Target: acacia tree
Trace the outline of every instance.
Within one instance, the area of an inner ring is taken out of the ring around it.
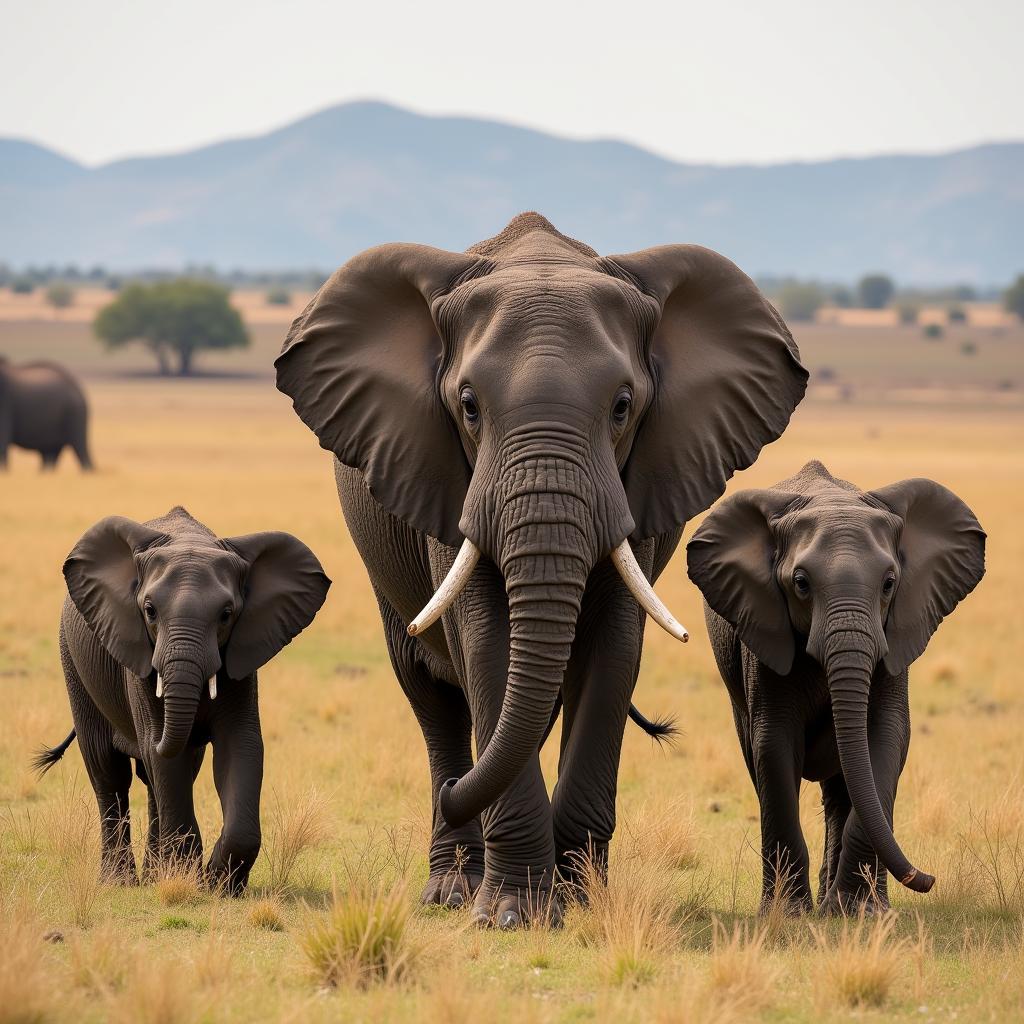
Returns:
[[[884,274],[869,274],[862,278],[858,284],[858,294],[862,308],[873,309],[881,309],[887,306],[895,291],[892,280]]]
[[[115,300],[101,310],[94,321],[94,332],[109,347],[113,348],[140,341],[155,354],[162,374],[170,374],[172,353],[177,357],[179,374],[186,377],[191,371],[194,352],[203,349],[225,349],[249,346],[249,336],[237,311],[229,303],[229,290],[209,282],[184,278],[150,284],[134,284],[125,288]]]
[[[1016,314],[1020,319],[1024,320],[1024,274],[1019,274],[1015,281],[1004,293],[1004,300],[1005,308],[1009,311]]]

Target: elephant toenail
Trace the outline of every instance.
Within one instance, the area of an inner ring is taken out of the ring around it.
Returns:
[[[464,905],[464,897],[460,892],[454,891],[447,896],[446,905],[450,908],[458,908]]]
[[[498,924],[500,928],[504,930],[510,930],[518,927],[520,923],[520,917],[515,911],[507,910],[501,914]]]

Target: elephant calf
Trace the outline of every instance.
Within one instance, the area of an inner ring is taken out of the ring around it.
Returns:
[[[58,761],[77,734],[101,814],[102,872],[108,878],[133,883],[137,874],[130,838],[128,794],[132,776],[131,758],[148,790],[149,826],[143,870],[148,877],[161,857],[201,862],[202,844],[194,813],[192,789],[208,743],[214,745],[214,777],[223,812],[224,828],[207,865],[207,879],[235,895],[243,890],[261,843],[259,811],[263,756],[257,699],[257,670],[312,621],[331,585],[314,553],[290,534],[271,531],[221,540],[180,506],[144,525],[122,517],[107,517],[87,531],[72,550],[63,567],[69,594],[61,615],[59,645],[75,728],[61,745],[38,755],[35,766],[43,772]]]
[[[935,879],[911,866],[893,836],[893,803],[909,745],[908,665],[921,655],[938,624],[978,584],[984,573],[985,534],[970,509],[948,489],[928,479],[908,479],[868,493],[832,476],[820,462],[811,461],[793,477],[767,489],[740,491],[711,512],[687,546],[689,576],[704,594],[708,628],[717,663],[732,700],[736,728],[760,804],[764,874],[762,908],[778,897],[795,910],[811,909],[808,855],[799,824],[800,778],[821,783],[826,838],[817,896],[820,909],[841,913],[853,906],[887,909],[886,870],[911,889],[927,893]]]

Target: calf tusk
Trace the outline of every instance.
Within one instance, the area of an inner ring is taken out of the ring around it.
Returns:
[[[156,687],[156,696],[159,700],[163,695],[163,681],[161,676],[158,672],[157,676]]]
[[[210,677],[208,682],[210,699],[215,700],[217,696],[216,675]]]
[[[467,583],[480,557],[480,552],[470,540],[466,538],[446,577],[429,602],[408,626],[408,635],[415,636],[437,621],[456,599]]]
[[[627,538],[612,553],[611,558],[627,587],[644,610],[664,629],[674,637],[684,643],[688,641],[688,632],[673,616],[657,595],[641,569],[630,546]]]

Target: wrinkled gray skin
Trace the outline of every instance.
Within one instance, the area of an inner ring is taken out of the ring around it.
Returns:
[[[368,250],[340,268],[295,322],[276,363],[279,387],[336,460],[337,485],[345,519],[375,588],[394,668],[423,730],[432,775],[433,829],[425,902],[457,905],[474,898],[474,919],[510,928],[545,910],[556,866],[571,880],[585,850],[603,866],[615,822],[616,777],[624,725],[639,667],[644,616],[610,563],[609,553],[628,536],[647,578],[656,579],[679,541],[682,524],[720,494],[729,475],[782,432],[807,380],[788,330],[750,280],[725,258],[695,246],[670,246],[606,258],[558,232],[538,214],[522,214],[497,236],[461,254],[401,243]],[[447,573],[465,537],[484,553],[465,590],[441,621],[413,639],[405,630]],[[558,783],[549,802],[537,754],[562,700],[564,710]]]
[[[40,452],[42,469],[52,469],[63,449],[68,446],[73,449],[83,470],[93,469],[87,442],[88,410],[85,397],[76,379],[60,365],[48,362],[36,362],[15,366],[0,356],[0,470],[6,469],[10,445]]]
[[[720,671],[730,695],[743,753],[760,802],[764,874],[762,907],[783,898],[794,912],[812,907],[807,852],[798,820],[800,778],[821,782],[826,831],[817,902],[826,912],[844,912],[863,904],[874,910],[888,908],[887,871],[912,890],[927,892],[935,880],[909,863],[893,836],[894,799],[909,747],[908,665],[922,653],[938,624],[983,577],[985,535],[970,509],[949,490],[927,479],[909,479],[868,493],[830,475],[820,462],[810,462],[795,476],[766,490],[741,491],[711,511],[688,545],[689,575],[705,595],[707,625]]]
[[[137,872],[131,846],[128,795],[134,758],[138,775],[148,787],[149,824],[143,873],[149,876],[160,857],[201,862],[202,842],[194,814],[192,790],[207,744],[213,744],[215,780],[225,823],[205,869],[210,883],[238,895],[244,888],[261,842],[259,810],[263,757],[257,698],[257,669],[312,621],[331,584],[311,550],[287,533],[266,532],[221,540],[179,506],[160,518],[141,524],[122,517],[108,517],[88,530],[63,565],[69,592],[60,620],[60,651],[75,728],[63,745],[40,754],[35,763],[43,771],[57,761],[77,733],[86,768],[99,804],[102,835],[102,873],[109,878],[133,883]],[[216,677],[217,698],[210,699],[209,677]],[[156,696],[157,673],[163,680],[163,698]]]

